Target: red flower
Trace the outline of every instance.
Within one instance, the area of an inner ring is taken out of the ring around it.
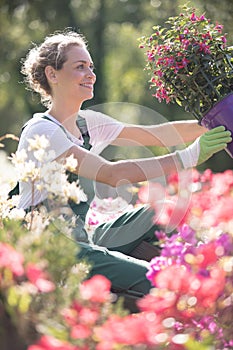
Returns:
[[[196,296],[200,304],[206,308],[213,306],[219,296],[224,289],[225,285],[225,273],[222,269],[218,268],[213,268],[210,272],[210,277],[199,276],[200,283],[200,287],[197,291]]]
[[[55,287],[54,283],[48,280],[43,270],[42,271],[39,267],[32,263],[31,263],[27,265],[26,272],[27,277],[32,284],[36,286],[38,290],[45,293],[53,291],[55,288]]]
[[[95,275],[90,279],[83,282],[80,287],[80,292],[83,299],[89,300],[93,302],[102,303],[107,302],[105,301],[109,300],[110,294],[111,283],[107,278],[102,275]]]
[[[210,243],[203,244],[198,247],[196,252],[197,258],[197,263],[200,269],[205,269],[209,266],[215,264],[219,257],[217,254],[217,246],[216,242],[208,242]]]

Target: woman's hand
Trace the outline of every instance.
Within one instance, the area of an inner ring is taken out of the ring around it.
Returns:
[[[226,130],[224,126],[220,126],[208,131],[201,136],[192,144],[188,147],[180,151],[175,152],[180,156],[182,162],[185,169],[196,166],[201,164],[210,158],[213,154],[226,148],[228,143],[232,141],[231,132]]]
[[[226,148],[228,143],[232,141],[231,132],[227,130],[226,131],[224,126],[219,126],[209,131],[202,135],[199,139],[200,152],[199,153],[198,161],[197,165],[201,164],[202,163],[211,157],[213,154]]]

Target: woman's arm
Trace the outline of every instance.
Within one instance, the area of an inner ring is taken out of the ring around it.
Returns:
[[[189,120],[191,121],[182,121],[170,122],[162,124],[150,126],[146,126],[128,125],[126,124],[124,128],[113,143],[114,145],[123,146],[137,145],[140,146],[157,146],[168,147],[193,141],[207,131],[207,129],[201,126],[195,121]]]
[[[98,182],[107,184],[114,187],[128,183],[133,183],[145,181],[170,174],[185,168],[186,169],[200,164],[209,158],[215,153],[225,148],[226,148],[228,142],[232,142],[231,133],[222,126],[220,126],[209,131],[204,134],[188,147],[180,151],[163,156],[149,158],[122,160],[115,162],[110,162],[99,156],[90,152],[79,146],[71,146],[63,157],[69,156],[73,154],[78,163],[75,172],[81,176],[94,180]]]
[[[78,164],[75,172],[81,176],[115,187],[128,183],[135,183],[152,179],[158,177],[166,175],[173,172],[177,172],[183,168],[179,157],[175,153],[159,157],[137,159],[123,160],[112,162],[106,160],[102,157],[88,151],[81,147],[73,146],[64,154],[59,159],[73,155],[76,160],[77,158]]]

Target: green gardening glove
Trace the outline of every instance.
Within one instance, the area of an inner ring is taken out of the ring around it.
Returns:
[[[226,130],[224,126],[220,126],[208,131],[199,138],[199,155],[197,165],[198,165],[204,162],[217,152],[222,150],[226,148],[228,143],[232,141],[231,135],[230,131]]]
[[[184,169],[186,169],[197,166],[204,162],[208,159],[215,153],[226,148],[228,143],[232,141],[231,132],[226,130],[224,126],[219,126],[209,131],[208,131],[197,139],[188,147],[182,150],[176,151],[176,153],[181,161]]]

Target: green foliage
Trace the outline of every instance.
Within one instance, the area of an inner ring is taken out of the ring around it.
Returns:
[[[188,350],[213,350],[213,345],[211,337],[210,337],[206,339],[201,343],[191,338],[185,343],[185,349]]]

